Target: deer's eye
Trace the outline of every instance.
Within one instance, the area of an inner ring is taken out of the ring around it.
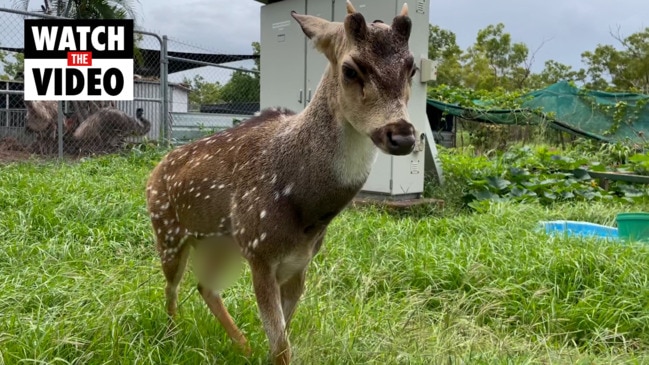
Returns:
[[[342,69],[344,77],[348,80],[355,80],[358,76],[358,74],[356,70],[351,67],[345,65],[344,64]]]

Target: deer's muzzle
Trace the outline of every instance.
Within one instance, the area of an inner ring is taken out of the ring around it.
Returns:
[[[403,119],[402,119],[397,122],[388,124],[382,127],[377,129],[371,134],[371,138],[376,146],[385,152],[392,155],[407,155],[413,151],[416,141],[414,127],[409,123]]]

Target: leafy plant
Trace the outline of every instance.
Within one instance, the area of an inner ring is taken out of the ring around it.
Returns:
[[[628,158],[631,167],[633,172],[640,175],[649,175],[649,154],[635,154]]]
[[[480,170],[484,173],[474,173],[466,177],[466,184],[463,190],[463,202],[473,209],[480,208],[474,201],[515,201],[524,202],[537,201],[545,206],[556,202],[577,201],[617,201],[632,202],[648,198],[646,186],[638,186],[620,181],[603,188],[589,175],[588,171],[606,171],[609,167],[590,157],[570,151],[563,151],[542,145],[533,148],[528,146],[511,148],[490,161],[491,168],[487,167],[485,161],[480,162],[485,166]],[[637,170],[649,171],[649,157],[637,154],[633,159]]]

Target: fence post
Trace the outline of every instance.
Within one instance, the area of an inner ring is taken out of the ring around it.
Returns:
[[[167,51],[168,39],[166,35],[163,35],[163,41],[161,47],[161,73],[160,82],[162,86],[162,116],[161,120],[162,126],[161,135],[169,145],[171,142],[170,127],[168,121],[169,103],[168,90],[168,58]]]
[[[58,158],[61,159],[63,158],[63,132],[64,134],[63,127],[63,101],[58,101],[57,105],[58,107],[57,115],[58,123],[57,127],[58,133],[57,132],[58,142]]]

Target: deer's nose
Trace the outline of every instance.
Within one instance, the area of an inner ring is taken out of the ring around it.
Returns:
[[[407,155],[413,151],[416,141],[414,127],[404,119],[402,119],[397,122],[386,125],[374,131],[371,137],[374,143],[380,148],[386,152],[393,155]]]

